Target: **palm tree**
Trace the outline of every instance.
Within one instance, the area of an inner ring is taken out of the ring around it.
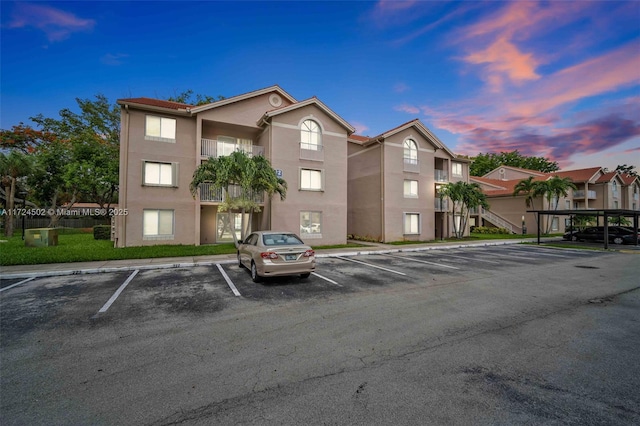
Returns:
[[[566,197],[571,189],[578,189],[569,177],[562,178],[555,176],[545,181],[541,182],[538,188],[540,192],[543,192],[549,206],[553,206],[555,212],[558,208],[560,197]],[[548,222],[545,234],[549,234],[550,232],[554,217],[552,216]]]
[[[16,151],[12,151],[7,155],[0,152],[0,176],[6,202],[5,204],[9,214],[5,215],[5,236],[10,237],[13,235],[14,226],[13,215],[15,204],[15,196],[18,179],[28,175],[32,168],[31,157],[23,153]]]
[[[194,198],[201,184],[208,183],[216,190],[222,189],[224,193],[224,200],[218,211],[241,212],[241,239],[245,238],[249,228],[249,223],[245,224],[245,216],[248,212],[250,217],[261,208],[256,200],[255,194],[266,192],[269,198],[278,193],[283,201],[286,196],[287,185],[285,181],[277,176],[269,161],[263,156],[248,156],[244,151],[235,151],[228,156],[212,157],[203,162],[194,172],[190,188]],[[225,225],[231,232],[236,248],[238,245],[238,239],[234,227],[232,227],[230,215],[227,215]]]
[[[537,196],[540,195],[541,185],[541,181],[534,181],[534,177],[531,176],[526,179],[519,181],[514,187],[513,196],[515,197],[521,195],[525,195],[525,204],[527,209],[534,210],[534,201]],[[534,215],[536,222],[536,226],[538,221],[538,215]]]
[[[447,197],[452,200],[452,212],[454,232],[457,238],[462,238],[467,225],[469,209],[480,207],[487,208],[489,207],[486,196],[482,191],[480,186],[476,183],[468,183],[463,181],[459,181],[454,183],[449,183],[441,187],[440,192],[440,196]],[[460,216],[460,221],[456,221],[456,215]]]

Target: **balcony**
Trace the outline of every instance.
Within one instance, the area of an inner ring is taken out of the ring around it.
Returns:
[[[448,176],[447,171],[443,170],[435,169],[434,172],[434,177],[436,182],[448,182]]]
[[[441,211],[439,212],[445,211],[449,211],[448,204],[448,200],[446,199],[436,198],[435,197],[434,202],[435,211]]]
[[[221,203],[225,201],[225,194],[222,188],[215,189],[211,184],[201,184],[199,188],[200,190],[200,201],[204,202]],[[229,193],[231,197],[239,197],[241,194],[241,187],[237,185],[229,186]],[[264,193],[257,193],[252,196],[253,201],[259,204],[264,204]]]
[[[406,172],[419,173],[420,171],[420,167],[417,158],[414,158],[404,157],[404,171]]]
[[[324,161],[324,153],[323,146],[318,144],[312,144],[304,142],[300,142],[300,159],[306,160],[319,161]]]
[[[201,158],[218,157],[228,155],[235,151],[242,151],[251,156],[263,155],[264,151],[264,147],[247,144],[230,143],[226,141],[221,141],[214,139],[209,139],[201,138]]]
[[[573,191],[573,198],[577,198],[584,199],[585,197],[585,191],[583,190],[577,190]],[[586,196],[587,194],[588,199],[596,199],[596,191],[588,190],[590,191],[586,191]]]

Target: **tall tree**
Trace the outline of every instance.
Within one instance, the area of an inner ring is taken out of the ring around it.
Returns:
[[[211,157],[203,162],[194,172],[190,188],[192,195],[196,196],[198,189],[202,184],[210,184],[214,190],[220,190],[224,191],[223,203],[219,206],[219,211],[237,212],[241,213],[242,222],[241,229],[241,239],[245,238],[249,228],[244,222],[246,213],[251,217],[254,212],[260,211],[260,206],[256,198],[259,194],[266,192],[270,197],[277,193],[283,200],[286,196],[287,185],[285,181],[278,177],[267,159],[262,156],[249,156],[243,151],[235,151],[227,156]],[[238,245],[238,238],[234,228],[231,224],[231,217],[227,214],[225,228],[230,229],[236,248]]]
[[[482,176],[491,171],[503,165],[545,172],[551,172],[559,170],[558,162],[553,162],[543,157],[524,156],[517,150],[509,152],[491,153],[483,154],[481,153],[472,158],[473,162],[470,166],[470,174],[473,176]]]
[[[624,164],[622,165],[618,165],[615,170],[617,172],[631,176],[638,176],[638,175],[636,171],[636,166]]]
[[[478,207],[489,208],[486,196],[482,191],[480,186],[476,183],[469,183],[462,181],[458,181],[444,185],[440,188],[440,196],[447,197],[452,201],[452,209],[451,213],[453,220],[454,235],[458,238],[462,238],[468,222],[469,210]],[[456,216],[460,216],[460,220],[456,220]]]
[[[32,171],[31,157],[17,150],[13,150],[7,154],[0,152],[0,176],[2,185],[4,192],[5,204],[8,212],[4,215],[5,227],[5,236],[9,237],[13,236],[14,227],[15,195],[19,179],[28,175]]]
[[[196,105],[196,106],[208,104],[220,100],[225,99],[225,97],[220,95],[216,97],[208,96],[210,95],[194,94],[193,90],[189,89],[182,92],[175,96],[172,96],[166,99],[169,101],[191,105]]]
[[[568,195],[570,189],[578,189],[569,177],[561,178],[557,176],[553,176],[547,180],[537,182],[537,193],[543,195],[547,202],[548,209],[555,211],[558,209],[559,203],[559,199]],[[554,219],[554,215],[548,218],[545,234],[550,234],[552,225]]]
[[[519,181],[514,187],[513,196],[515,197],[521,195],[525,195],[525,204],[527,209],[534,209],[534,202],[537,197],[541,195],[540,190],[540,181],[535,181],[533,176],[531,176],[526,179]],[[534,215],[536,222],[536,226],[538,221],[538,215]]]

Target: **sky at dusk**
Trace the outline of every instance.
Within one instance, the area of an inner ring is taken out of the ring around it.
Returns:
[[[149,1],[79,2],[1,2],[1,129],[7,129],[40,113],[54,118],[62,108],[76,108],[75,98],[91,98],[100,92],[110,99],[145,96],[165,99],[189,89],[204,95],[230,97],[277,84],[299,101],[316,96],[357,129],[357,134],[374,136],[418,117],[454,152],[471,156],[483,153],[519,150],[523,155],[542,156],[557,162],[564,169],[600,166],[613,169],[620,164],[640,166],[640,1],[404,1],[382,1],[280,2],[153,2]]]

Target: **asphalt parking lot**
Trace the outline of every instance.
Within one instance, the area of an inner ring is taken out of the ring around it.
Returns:
[[[139,424],[228,424],[232,412],[249,424],[264,424],[234,403],[220,412],[218,404],[229,404],[229,395],[255,402],[266,391],[271,399],[273,386],[293,386],[313,395],[304,383],[312,378],[326,378],[342,372],[359,375],[376,365],[385,370],[397,356],[408,357],[429,340],[429,347],[441,347],[415,331],[430,327],[440,343],[512,324],[524,324],[589,303],[608,304],[620,294],[637,293],[627,276],[607,267],[615,262],[630,268],[636,256],[607,252],[515,245],[495,247],[477,247],[319,258],[316,273],[306,279],[291,277],[266,279],[264,283],[253,283],[247,270],[230,263],[184,268],[133,270],[114,273],[0,280],[0,328],[2,332],[2,415],[4,424],[127,424],[133,419]],[[619,396],[638,382],[611,384],[612,397],[622,408],[592,418],[626,425],[640,420],[638,388],[624,398]],[[499,416],[485,406],[451,414],[453,423],[478,418],[487,423],[521,420],[548,422],[547,414],[522,414],[518,401],[512,401]],[[476,362],[463,367],[482,385],[501,378]],[[371,412],[360,421],[339,421],[358,412],[352,406],[339,415],[333,414],[317,424],[370,424]],[[288,419],[277,409],[269,414],[276,424],[297,424],[305,419],[303,412]],[[435,421],[416,406],[410,417],[405,412],[398,424],[414,424],[413,414]],[[352,355],[352,342],[377,348],[375,353]],[[376,383],[374,376],[360,382],[352,397],[363,397],[368,383]],[[576,419],[585,420],[594,414],[580,405]],[[611,377],[626,377],[630,367],[624,363]],[[188,382],[193,387],[188,393],[173,394]],[[561,423],[573,419],[570,409],[565,417],[550,418]],[[131,398],[141,405],[135,409],[125,409]],[[274,402],[272,407],[285,407],[291,413],[289,403]],[[273,360],[266,367],[259,364],[263,356]],[[133,389],[144,394],[144,401],[130,393]],[[122,384],[132,378],[146,385]],[[349,351],[339,363],[332,358]],[[637,364],[637,339],[632,341]],[[429,316],[411,319],[422,312],[429,312]],[[323,384],[329,388],[336,385],[329,380]],[[554,280],[551,271],[563,279]]]

